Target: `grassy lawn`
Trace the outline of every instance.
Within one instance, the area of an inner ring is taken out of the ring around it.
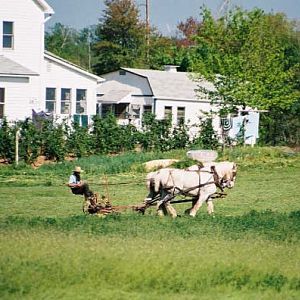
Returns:
[[[67,163],[45,166],[36,170],[23,166],[15,168],[8,166],[0,167],[0,252],[0,299],[7,299],[300,299],[300,196],[300,156],[282,149],[260,148],[227,151],[220,159],[228,159],[238,162],[239,170],[235,188],[229,191],[226,199],[217,200],[215,204],[215,219],[206,214],[206,207],[202,207],[195,219],[182,214],[187,204],[179,204],[175,207],[182,216],[174,220],[167,218],[159,219],[152,208],[143,216],[130,211],[104,218],[82,215],[82,198],[71,194],[65,184],[75,163]],[[104,183],[107,176],[109,183],[108,191],[112,204],[136,204],[141,202],[147,193],[144,182],[145,175],[140,164],[149,159],[167,157],[184,159],[183,151],[162,154],[126,154],[114,157],[94,157],[82,159],[78,162],[86,171],[84,175],[94,190],[103,194],[107,193]]]

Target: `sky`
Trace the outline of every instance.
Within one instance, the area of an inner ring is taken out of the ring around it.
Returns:
[[[224,0],[149,0],[150,4],[150,20],[151,26],[155,26],[159,31],[165,35],[174,35],[176,32],[176,27],[180,21],[184,21],[191,16],[199,19],[200,8],[203,4],[210,9],[216,16]],[[70,26],[76,29],[81,29],[88,26],[97,24],[101,16],[103,16],[104,0],[46,0],[49,5],[54,9],[55,13],[47,23],[46,30],[49,30],[55,23],[59,22],[65,25]],[[230,0],[231,7],[238,6],[248,10],[257,7],[262,9],[266,12],[282,12],[286,14],[289,19],[296,19],[300,20],[300,0]],[[145,18],[145,4],[146,0],[134,0],[141,11],[141,18]]]

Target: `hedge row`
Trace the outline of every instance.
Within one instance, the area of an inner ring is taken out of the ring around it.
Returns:
[[[192,139],[189,137],[187,125],[181,124],[173,128],[170,120],[156,120],[154,114],[148,114],[144,116],[142,130],[140,131],[130,124],[125,126],[118,125],[116,119],[112,114],[108,114],[104,119],[96,115],[93,119],[93,125],[88,128],[80,127],[77,122],[69,126],[65,123],[59,123],[48,120],[41,119],[33,122],[30,118],[10,125],[4,118],[0,128],[0,157],[12,164],[15,160],[16,142],[16,132],[19,131],[19,158],[27,163],[33,162],[38,156],[43,155],[50,159],[60,161],[64,160],[66,156],[71,155],[78,157],[87,156],[93,154],[119,153],[125,151],[129,151],[134,149],[138,146],[146,151],[166,151],[174,149],[179,149],[195,145],[209,149],[217,148],[218,144],[215,132],[213,131],[211,119],[207,119],[200,125],[202,129],[198,136]]]

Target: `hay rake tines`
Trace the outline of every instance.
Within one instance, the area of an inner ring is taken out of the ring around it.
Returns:
[[[91,214],[108,215],[106,214],[116,213],[120,213],[129,209],[144,214],[147,207],[147,205],[143,203],[138,205],[123,205],[113,206],[108,199],[104,196],[103,195],[101,200],[100,201],[97,193],[93,195],[93,196],[85,198],[83,206],[83,212]]]

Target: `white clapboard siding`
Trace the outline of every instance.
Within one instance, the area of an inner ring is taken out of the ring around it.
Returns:
[[[45,57],[43,65],[43,71],[42,76],[43,80],[42,89],[42,102],[41,106],[45,109],[45,92],[47,87],[56,88],[56,98],[57,102],[56,109],[56,114],[59,115],[60,111],[61,89],[64,88],[71,89],[71,103],[72,115],[76,114],[76,89],[83,89],[87,90],[87,115],[94,115],[96,112],[96,93],[97,79],[90,76],[86,76],[83,74],[73,69],[67,67],[49,59]]]
[[[43,55],[44,45],[44,13],[38,5],[33,0],[0,0],[0,31],[1,35],[3,31],[3,21],[9,21],[14,23],[14,45],[13,49],[3,49],[2,44],[2,35],[0,41],[1,54],[34,71],[40,73],[41,61]]]
[[[23,119],[32,115],[32,108],[36,111],[45,110],[46,87],[53,87],[57,89],[57,97],[56,116],[60,117],[60,94],[61,88],[70,88],[72,91],[72,108],[71,117],[76,111],[76,89],[85,89],[87,92],[87,113],[90,117],[96,113],[96,92],[97,83],[101,78],[83,70],[66,61],[47,52],[45,54],[44,43],[44,24],[49,17],[54,13],[52,9],[45,0],[0,0],[0,55],[6,63],[6,67],[0,65],[0,87],[5,89],[5,95],[4,114],[10,121]],[[14,45],[12,49],[4,49],[2,43],[3,21],[13,22],[13,29]]]
[[[184,107],[185,109],[185,120],[191,124],[199,123],[199,117],[204,116],[203,112],[208,112],[211,110],[211,106],[209,102],[201,102],[196,100],[192,101],[176,100],[178,101],[170,100],[163,100],[157,99],[155,104],[156,110],[156,114],[158,119],[163,119],[164,117],[165,106],[169,106],[172,107],[173,123],[177,124],[177,113],[178,107]]]
[[[1,87],[5,89],[5,115],[10,116],[8,120],[19,120],[24,119],[25,115],[29,116],[31,113],[30,109],[29,102],[30,97],[27,96],[31,94],[31,88],[29,82],[30,79],[25,77],[21,78],[11,77],[1,77]]]

